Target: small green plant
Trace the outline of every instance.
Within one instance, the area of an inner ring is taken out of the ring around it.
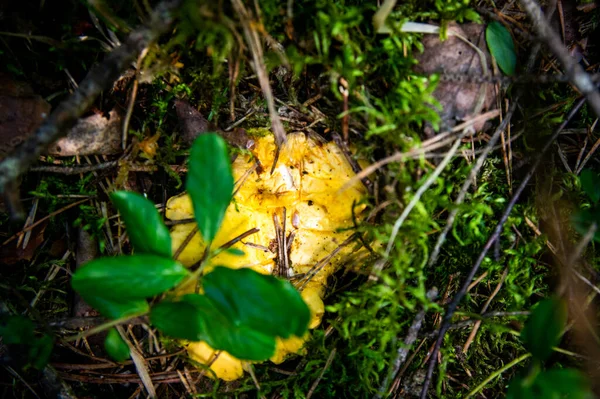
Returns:
[[[171,338],[194,341],[204,341],[216,350],[224,350],[242,360],[261,361],[270,358],[275,352],[276,338],[288,338],[293,335],[300,337],[307,331],[311,313],[298,292],[289,282],[248,269],[234,269],[218,266],[202,277],[203,267],[211,257],[211,252],[196,270],[190,271],[173,258],[170,234],[153,203],[137,193],[117,191],[110,196],[125,224],[134,251],[133,255],[98,258],[86,264],[73,275],[71,285],[83,299],[111,321],[95,331],[110,329],[105,341],[106,352],[116,361],[126,360],[129,356],[128,346],[113,326],[132,317],[148,315],[152,325]],[[190,156],[186,187],[194,205],[196,222],[204,240],[209,244],[218,232],[226,210],[231,200],[234,185],[226,142],[213,133],[200,136],[193,145]],[[0,332],[7,343],[21,344],[24,339],[33,342],[33,323],[27,319],[11,319],[0,324]],[[29,349],[28,359],[38,366],[47,361],[49,354],[45,336]],[[177,289],[191,286],[202,287],[203,294],[194,293],[181,296]],[[22,329],[28,333],[19,334]]]
[[[561,369],[555,368],[544,370],[543,365],[548,359],[561,339],[566,322],[567,316],[566,304],[558,298],[548,298],[537,304],[521,333],[521,339],[525,347],[530,353],[533,361],[525,377],[518,377],[510,383],[507,394],[507,399],[521,399],[556,398],[566,397],[583,399],[591,396],[589,384],[585,376],[579,370],[568,368]]]
[[[3,355],[3,363],[6,361],[14,366],[25,370],[31,368],[42,370],[48,362],[53,348],[53,340],[51,336],[45,333],[40,335],[35,333],[35,325],[31,320],[23,316],[15,315],[0,314],[0,336],[2,344],[6,346],[7,350]]]
[[[516,63],[517,59],[514,43],[508,30],[500,23],[496,21],[492,21],[486,29],[486,41],[491,54],[497,62],[500,69],[507,75],[511,76],[515,74]]]
[[[232,270],[226,267],[218,267],[200,279],[203,268],[210,256],[192,273],[173,258],[170,234],[152,203],[137,193],[119,191],[110,195],[124,221],[135,253],[129,256],[105,257],[91,261],[73,275],[72,286],[86,301],[108,318],[120,319],[149,314],[151,325],[172,338],[206,342],[215,349],[224,350],[241,359],[256,361],[266,360],[274,354],[276,338],[288,338],[292,335],[301,336],[307,331],[310,312],[300,295],[288,282],[247,269]],[[226,143],[217,134],[201,135],[192,146],[186,188],[192,201],[199,230],[205,242],[210,243],[218,232],[226,210],[231,200],[234,185]],[[123,360],[126,349],[116,330],[111,330],[105,342],[108,353],[116,360]],[[179,297],[171,291],[201,280],[203,294],[194,293]],[[147,299],[160,295],[164,298],[151,307]]]
[[[598,231],[597,226],[600,225],[600,175],[588,169],[581,171],[579,179],[581,187],[584,192],[589,199],[589,207],[577,211],[573,216],[573,221],[575,229],[580,233],[584,235],[588,233],[595,223],[596,227],[593,238],[595,242],[600,242],[600,231]]]

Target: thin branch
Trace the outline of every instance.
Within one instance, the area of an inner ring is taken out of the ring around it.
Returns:
[[[438,165],[434,171],[419,188],[411,200],[395,223],[392,230],[385,253],[385,258],[388,258],[395,243],[396,238],[401,226],[412,210],[417,204],[425,192],[436,180],[446,167],[449,164],[461,143],[463,138],[466,134],[467,129],[456,139],[454,144],[448,152],[442,162]]]
[[[413,344],[417,338],[425,316],[425,309],[421,309],[415,317],[410,327],[407,335],[404,341],[404,344],[399,347],[395,358],[393,362],[393,370],[387,375],[385,380],[381,385],[377,394],[372,398],[377,399],[384,397],[386,392],[389,388],[390,382],[394,380],[398,373],[402,365],[405,361]],[[438,290],[434,287],[428,291],[426,295],[428,300],[434,301],[438,294]]]
[[[532,20],[540,40],[544,42],[554,54],[563,66],[565,73],[577,88],[585,97],[596,115],[600,117],[600,94],[591,78],[571,55],[562,43],[560,36],[552,29],[549,23],[544,16],[540,7],[532,0],[520,0],[521,4]]]
[[[306,399],[310,399],[318,386],[324,375],[330,366],[336,354],[336,348],[334,348],[331,352],[328,358],[324,367],[318,377],[313,383],[309,391],[306,396]]]
[[[421,399],[426,399],[429,386],[433,375],[438,353],[442,344],[445,334],[451,324],[451,320],[459,303],[465,295],[470,284],[484,260],[489,250],[501,234],[504,225],[517,201],[532,177],[540,163],[544,155],[554,142],[564,128],[576,114],[584,103],[586,98],[582,98],[577,103],[564,120],[545,144],[538,154],[530,168],[512,197],[494,230],[482,250],[465,281],[460,291],[456,294],[447,311],[444,317],[444,321],[440,329],[439,335],[430,357],[427,373],[421,394]]]
[[[147,27],[143,27],[131,33],[125,42],[106,57],[104,61],[92,69],[73,94],[56,108],[33,135],[0,163],[0,192],[4,193],[9,183],[14,181],[27,170],[32,163],[36,161],[45,149],[59,138],[66,135],[68,131],[94,102],[101,92],[109,88],[131,64],[137,57],[139,53],[162,34],[167,32],[169,27],[174,20],[174,13],[182,0],[171,0],[160,3],[155,10]]]
[[[500,138],[501,134],[507,127],[511,120],[512,116],[516,109],[519,98],[515,98],[512,103],[507,113],[487,144],[471,170],[468,177],[465,181],[454,203],[454,207],[450,212],[443,230],[439,235],[433,250],[429,259],[427,267],[431,268],[436,262],[443,244],[447,235],[452,227],[459,210],[459,205],[462,204],[470,187],[475,180],[478,174],[489,154],[493,149],[495,145]]]

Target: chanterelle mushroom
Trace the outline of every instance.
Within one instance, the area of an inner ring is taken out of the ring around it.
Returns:
[[[233,200],[227,210],[222,226],[211,247],[216,249],[255,227],[260,230],[235,243],[230,247],[243,251],[224,251],[212,258],[205,272],[210,271],[212,265],[222,265],[232,268],[250,267],[261,273],[277,275],[286,278],[293,278],[312,314],[310,329],[320,324],[324,311],[323,296],[328,277],[353,254],[355,243],[341,246],[352,234],[352,205],[359,202],[367,192],[360,180],[340,193],[339,189],[355,174],[341,150],[333,143],[328,143],[301,133],[292,133],[287,136],[287,141],[281,149],[275,169],[271,172],[276,153],[273,135],[256,137],[252,154],[237,156],[232,166],[236,189]],[[243,375],[242,362],[226,353],[222,353],[211,366],[217,377],[227,380],[235,380]],[[193,218],[192,204],[186,193],[169,199],[165,216],[172,220]],[[196,233],[177,259],[188,266],[201,259],[204,249],[202,238]],[[299,353],[305,339],[292,338],[278,341],[276,352],[270,361],[280,364],[289,353]],[[194,360],[206,364],[212,360],[215,350],[202,342],[189,344],[188,352]],[[193,230],[195,224],[178,224],[171,229],[174,252],[183,243]],[[364,209],[364,205],[357,205],[354,210],[356,217]]]

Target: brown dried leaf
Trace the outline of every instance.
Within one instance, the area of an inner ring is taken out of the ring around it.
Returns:
[[[77,123],[69,132],[67,136],[60,139],[47,150],[48,155],[59,156],[90,155],[110,155],[120,153],[121,149],[122,118],[117,111],[114,109],[109,112],[109,119],[100,114],[95,114],[84,119],[80,119]]]
[[[0,74],[0,160],[10,153],[37,129],[49,113],[51,108],[49,104],[41,97],[34,94],[32,89],[27,83],[14,81],[7,76]]]
[[[427,75],[435,73],[442,73],[450,75],[461,75],[466,74],[482,78],[483,72],[480,57],[474,49],[458,37],[450,36],[445,41],[440,41],[438,35],[425,35],[423,39],[424,52],[416,57],[419,63],[415,68],[417,72]],[[434,96],[443,107],[441,118],[448,127],[452,127],[459,121],[465,121],[475,116],[474,112],[480,97],[480,88],[485,85],[486,91],[481,111],[493,109],[495,94],[492,84],[479,82],[475,83],[465,82],[443,81],[438,84]],[[486,56],[488,64],[488,71],[493,71],[490,62],[490,56],[485,41],[485,25],[471,24],[458,25],[453,23],[449,25],[449,29],[467,39],[481,50]],[[477,131],[484,126],[482,124],[474,126]]]
[[[26,261],[30,261],[39,247],[44,241],[44,233],[49,221],[45,221],[31,230],[31,237],[24,249],[22,245],[15,246],[13,242],[0,247],[0,263],[8,265],[11,265],[23,260]]]
[[[182,140],[187,145],[191,145],[196,138],[203,133],[212,132],[216,132],[230,144],[237,147],[247,149],[251,148],[254,142],[248,135],[245,129],[237,128],[229,132],[224,131],[207,120],[196,108],[192,106],[185,100],[177,99],[175,102],[175,106],[180,125],[182,132]]]

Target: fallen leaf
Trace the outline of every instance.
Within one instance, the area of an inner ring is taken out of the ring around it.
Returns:
[[[243,128],[236,128],[231,131],[225,131],[207,120],[196,108],[192,106],[186,101],[178,98],[175,102],[175,107],[181,130],[182,140],[187,146],[191,145],[196,138],[203,133],[212,132],[216,132],[222,137],[231,145],[245,149],[253,148],[254,142]]]
[[[51,106],[40,96],[35,94],[32,89],[27,83],[15,81],[6,75],[0,73],[0,159],[2,159],[10,153],[37,129],[50,112]]]
[[[114,109],[109,112],[108,118],[101,114],[95,114],[86,118],[80,119],[67,135],[51,145],[47,152],[49,155],[58,156],[91,155],[109,155],[116,154],[121,152],[122,119],[119,113]]]
[[[14,241],[5,245],[0,248],[0,264],[11,265],[21,261],[30,261],[33,257],[37,250],[44,241],[44,233],[49,221],[45,221],[31,230],[31,237],[24,249],[22,245],[14,246]]]
[[[423,37],[424,52],[416,56],[418,63],[414,71],[427,75],[438,73],[457,76],[467,74],[477,78],[483,78],[483,70],[479,55],[471,46],[454,35],[441,42],[438,35],[429,34]],[[451,81],[441,81],[432,95],[439,101],[443,108],[440,116],[447,127],[452,127],[461,121],[467,120],[475,116],[477,105],[480,100],[480,88],[484,85],[486,91],[482,99],[483,103],[480,112],[492,109],[494,104],[494,89],[492,84],[479,82]],[[477,24],[470,24],[458,25],[452,22],[448,28],[467,39],[476,46],[486,55],[488,71],[492,72],[491,58],[487,49],[484,32],[486,26]],[[484,122],[473,126],[478,131],[482,129]]]

